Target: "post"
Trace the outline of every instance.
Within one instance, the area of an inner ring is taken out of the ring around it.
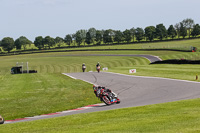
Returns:
[[[196,80],[198,80],[198,75],[196,73]]]
[[[22,75],[23,73],[23,61],[21,67],[22,65]]]
[[[28,66],[28,61],[27,64],[27,73],[29,73]]]

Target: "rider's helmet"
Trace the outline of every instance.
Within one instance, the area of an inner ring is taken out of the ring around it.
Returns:
[[[103,86],[98,86],[98,89],[101,89],[102,87]]]

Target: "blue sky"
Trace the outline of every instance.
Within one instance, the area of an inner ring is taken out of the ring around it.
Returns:
[[[83,29],[87,30],[92,27],[93,27],[99,30],[106,29],[123,30],[132,28],[133,27],[137,28],[138,27],[144,28],[147,26],[155,26],[158,24],[163,23],[167,29],[169,25],[173,24],[173,25],[187,18],[192,18],[196,23],[200,24],[200,0],[0,0],[0,39],[7,37],[12,37],[14,40],[21,36],[25,36],[30,40],[34,41],[35,37],[40,36],[48,36],[54,37],[59,36],[64,38],[68,34],[74,33],[78,30]]]

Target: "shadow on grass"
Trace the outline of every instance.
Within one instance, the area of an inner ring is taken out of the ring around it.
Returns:
[[[168,60],[158,61],[150,63],[151,64],[200,64],[200,60],[193,60],[179,59],[181,60],[175,59],[172,59]]]

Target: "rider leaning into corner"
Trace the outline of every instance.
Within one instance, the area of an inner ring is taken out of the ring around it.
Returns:
[[[117,98],[117,94],[116,94],[112,91],[111,90],[106,88],[102,86],[98,86],[97,89],[101,89],[99,90],[104,89],[105,92],[110,92],[112,95],[112,97]],[[96,96],[97,97],[98,97],[97,92],[96,88],[95,90],[94,88],[94,92]],[[110,98],[112,99],[111,96]],[[94,85],[93,87],[95,87]],[[111,101],[112,103],[112,100]]]

